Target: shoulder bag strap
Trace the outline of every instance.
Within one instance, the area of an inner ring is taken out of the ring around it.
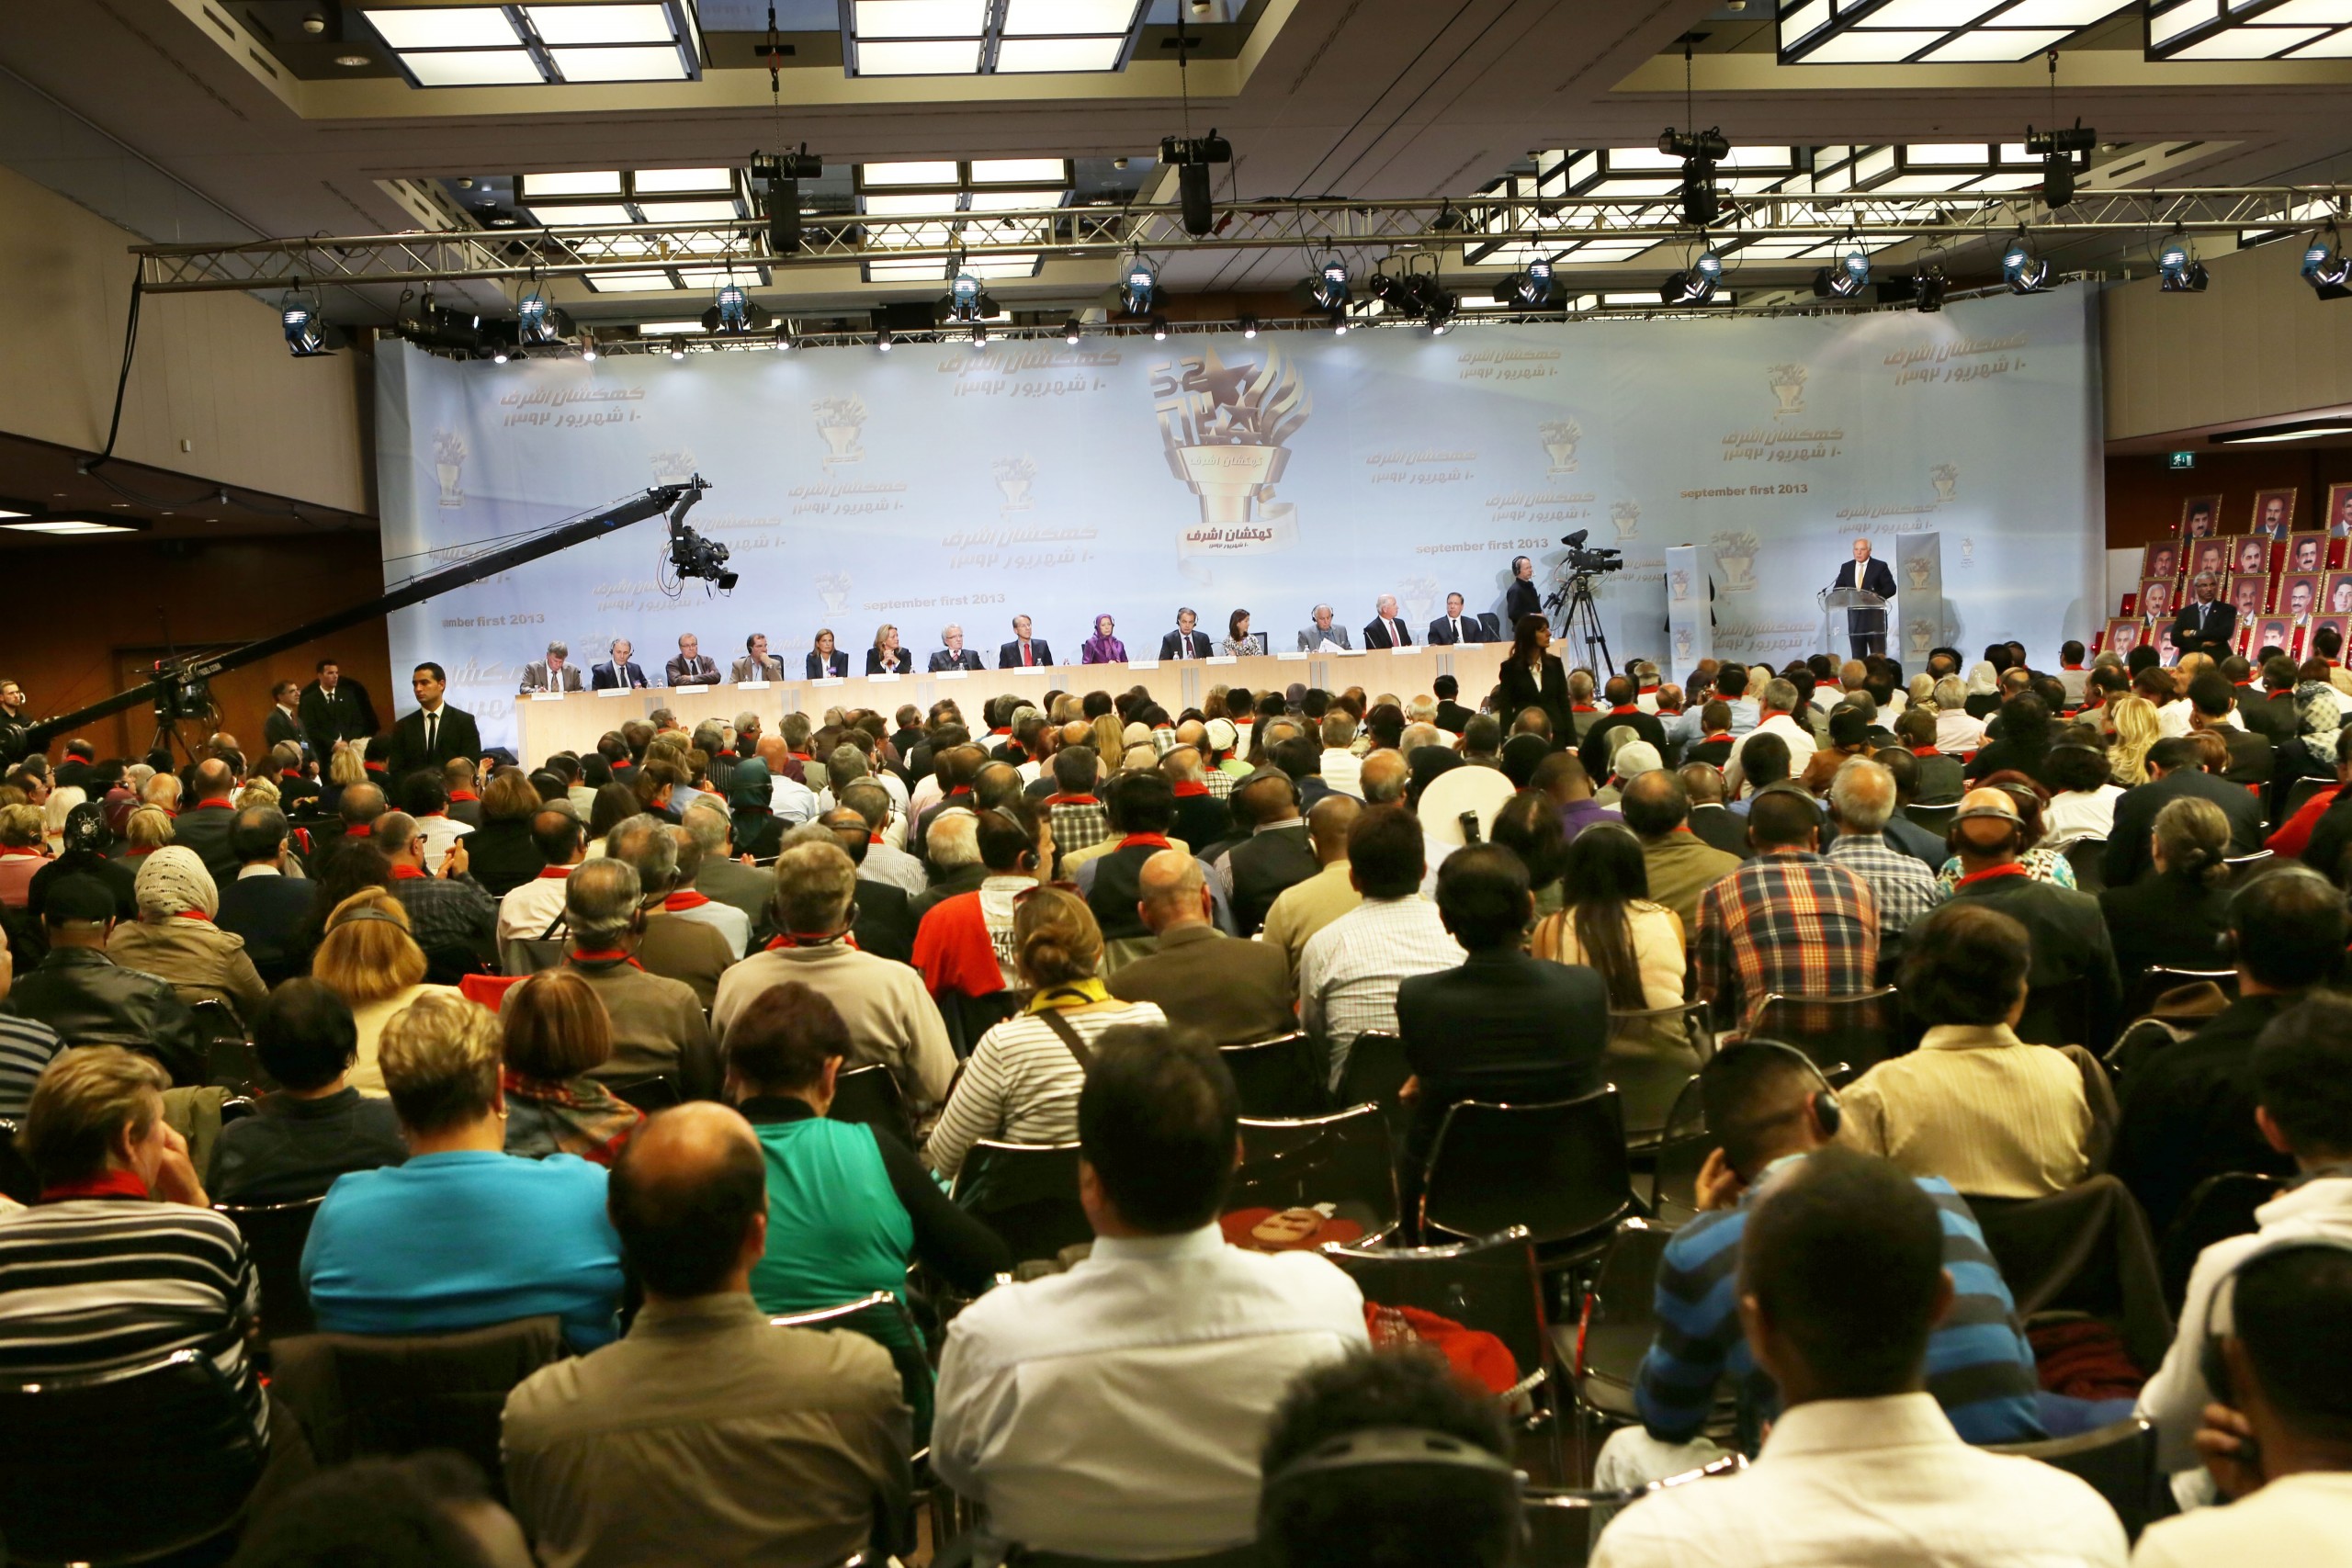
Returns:
[[[1037,1014],[1060,1040],[1079,1064],[1083,1073],[1091,1069],[1091,1049],[1059,1010],[1048,1010]]]

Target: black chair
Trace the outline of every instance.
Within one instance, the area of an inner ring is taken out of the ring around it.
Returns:
[[[1433,1144],[1423,1176],[1419,1219],[1424,1235],[1476,1237],[1523,1225],[1554,1267],[1578,1261],[1605,1245],[1610,1228],[1636,1207],[1619,1095],[1613,1087],[1574,1100],[1519,1105],[1464,1100],[1449,1108]]]
[[[1703,1001],[1662,1009],[1609,1013],[1609,1032],[1603,1069],[1623,1098],[1628,1145],[1639,1155],[1654,1147],[1661,1136],[1673,1104],[1689,1079],[1713,1052],[1714,1041],[1709,1023],[1711,1005]]]
[[[910,1150],[915,1147],[914,1125],[897,1081],[885,1065],[875,1064],[842,1071],[837,1076],[834,1099],[827,1111],[829,1120],[867,1125],[889,1134]]]
[[[1092,1231],[1078,1197],[1079,1145],[1019,1145],[982,1139],[967,1152],[950,1191],[955,1201],[992,1228],[1006,1242],[1016,1262],[1054,1258],[1064,1247],[1092,1241]]]
[[[2231,873],[2230,888],[2239,890],[2299,862],[2265,849],[2247,855],[2226,858],[2225,863]]]
[[[1242,1115],[1270,1119],[1316,1116],[1329,1108],[1329,1098],[1312,1061],[1306,1034],[1295,1032],[1263,1041],[1219,1047],[1219,1055],[1235,1079]]]
[[[2104,856],[2108,842],[2105,838],[2083,837],[2070,841],[2062,851],[2075,878],[2077,889],[2094,895],[2104,889]]]
[[[2090,983],[2081,976],[2063,982],[2029,988],[2025,1011],[2016,1030],[2019,1039],[2027,1043],[2052,1045],[2080,1044],[2098,1055],[2112,1042],[2108,1027],[2102,1027],[2094,1017],[2093,998]]]
[[[1606,1429],[1640,1420],[1634,1400],[1635,1375],[1656,1333],[1655,1292],[1659,1265],[1672,1231],[1636,1216],[1622,1221],[1584,1297],[1578,1322],[1555,1326],[1555,1346],[1566,1368],[1582,1442],[1588,1426]]]
[[[2289,789],[2276,818],[2277,821],[2282,824],[2290,820],[2318,794],[2336,788],[2336,781],[2331,777],[2307,776],[2296,779]]]
[[[1393,1226],[1399,1214],[1391,1141],[1387,1123],[1375,1105],[1360,1104],[1342,1111],[1311,1118],[1281,1120],[1244,1117],[1240,1123],[1242,1159],[1226,1201],[1227,1212],[1262,1206],[1279,1209],[1331,1203],[1340,1216],[1354,1221],[1371,1234]]]
[[[1958,809],[1958,802],[1942,804],[1931,805],[1914,803],[1903,807],[1904,813],[1915,824],[1940,836],[1947,831]]]
[[[1370,1102],[1393,1114],[1399,1110],[1398,1091],[1412,1075],[1400,1036],[1386,1032],[1366,1032],[1357,1035],[1349,1049],[1335,1096],[1336,1104],[1343,1106]],[[1398,1130],[1393,1118],[1391,1130]]]
[[[1721,1143],[1706,1127],[1697,1075],[1693,1075],[1678,1095],[1654,1147],[1650,1211],[1663,1222],[1679,1224],[1697,1216],[1695,1191],[1697,1177],[1707,1157]]]
[[[679,1105],[683,1101],[675,1081],[667,1075],[656,1074],[644,1077],[606,1082],[605,1086],[612,1093],[647,1114]]]
[[[224,998],[206,996],[188,1004],[207,1058],[207,1082],[242,1094],[261,1086],[263,1077],[247,1037],[244,1025],[233,1007]]]
[[[2199,1253],[2214,1243],[2259,1229],[2254,1212],[2278,1195],[2281,1183],[2278,1177],[2244,1172],[2222,1172],[2199,1181],[2160,1241],[2158,1262],[2166,1306],[2177,1317],[2183,1308],[2189,1277]]]
[[[968,997],[952,990],[936,998],[954,1055],[959,1062],[968,1057],[987,1031],[1019,1011],[1018,992],[1002,990],[978,997]]]
[[[183,1348],[151,1362],[98,1373],[0,1382],[0,1517],[9,1563],[141,1563],[194,1550],[234,1527],[262,1472],[266,1457],[239,1392],[202,1351]]]
[[[324,1196],[321,1196],[296,1201],[259,1205],[215,1204],[216,1209],[235,1223],[257,1273],[261,1294],[261,1328],[266,1340],[311,1333],[316,1321],[300,1277],[300,1262],[311,1227]]]
[[[2026,1444],[1988,1446],[1988,1451],[2032,1458],[2071,1473],[2093,1487],[2114,1509],[2130,1540],[2136,1540],[2148,1523],[2173,1511],[2168,1490],[2156,1467],[2157,1442],[2154,1429],[2147,1420],[2134,1416],[2069,1438]]]
[[[901,1380],[902,1394],[914,1416],[913,1435],[916,1449],[927,1448],[934,1405],[935,1376],[926,1352],[926,1341],[907,1303],[892,1292],[877,1291],[859,1299],[833,1306],[771,1316],[771,1326],[805,1328],[827,1332],[846,1329],[874,1340],[888,1352]],[[903,1551],[912,1544],[911,1535],[896,1550]]]
[[[38,1201],[40,1185],[38,1178],[17,1146],[18,1123],[13,1120],[0,1119],[0,1195],[28,1205]]]
[[[1847,1064],[1860,1071],[1900,1052],[1900,1005],[1895,987],[1887,986],[1849,995],[1822,997],[1768,994],[1758,1002],[1738,1037],[1771,1039],[1793,1045],[1824,1069]]]

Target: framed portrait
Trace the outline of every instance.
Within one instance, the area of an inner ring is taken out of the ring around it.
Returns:
[[[2290,488],[2257,491],[2255,497],[2250,531],[2272,539],[2283,538],[2291,529],[2299,490]]]
[[[2271,541],[2261,535],[2236,536],[2222,542],[2227,546],[2230,570],[2236,574],[2267,574],[2271,565]]]
[[[2300,626],[2320,609],[2322,575],[2317,573],[2289,573],[2280,575],[2275,604],[2275,613]]]
[[[2332,572],[2324,580],[2319,613],[2324,615],[2352,615],[2352,570]]]
[[[2324,614],[2314,617],[2308,641],[2315,638],[2320,629],[2333,627],[2340,637],[2352,641],[2352,615],[2336,615]]]
[[[2338,483],[2330,485],[2327,493],[2324,530],[2335,538],[2352,536],[2352,483]]]
[[[2184,576],[2190,579],[2207,571],[2220,577],[2229,574],[2234,568],[2229,540],[2210,536],[2199,541],[2184,541]]]
[[[2152,620],[2168,621],[2177,612],[2175,579],[2167,578],[2150,578],[2142,582],[2136,603],[2138,615]]]
[[[2179,577],[2183,556],[2182,548],[2177,542],[2166,540],[2150,544],[2144,548],[2143,579],[2172,580]]]
[[[2150,633],[2158,649],[2160,665],[2169,668],[2177,664],[2182,654],[2174,638],[2173,621],[2167,619],[2154,625]]]
[[[2286,621],[2277,617],[2267,617],[2256,624],[2250,653],[2257,653],[2263,649],[2275,647],[2292,656],[2295,649],[2291,626]]]
[[[2236,612],[2237,624],[2242,630],[2250,627],[2254,620],[2268,608],[2269,581],[2266,574],[2250,574],[2227,577],[2216,596],[2231,604]]]
[[[2144,628],[2142,621],[2137,616],[2117,616],[2108,620],[2100,649],[2126,657],[2140,644]]]
[[[2326,534],[2317,531],[2290,533],[2287,537],[2285,570],[2295,573],[2318,572],[2327,569],[2328,542]]]
[[[2185,498],[2177,532],[2184,540],[2214,536],[2222,531],[2220,520],[2222,499],[2220,493]],[[2352,491],[2352,486],[2346,486],[2346,491]]]

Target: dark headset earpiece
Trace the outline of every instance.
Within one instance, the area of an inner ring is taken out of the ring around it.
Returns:
[[[2215,1285],[2207,1302],[2200,1330],[2199,1370],[2213,1402],[2236,1408],[2227,1359],[2214,1327],[2225,1292],[2233,1295],[2238,1276],[2256,1260],[2278,1253],[2307,1248],[2320,1248],[2352,1253],[2352,1241],[2335,1236],[2305,1234],[2281,1239],[2277,1245],[2258,1248],[2239,1261]]]
[[[1779,1052],[1800,1064],[1820,1087],[1807,1097],[1806,1103],[1826,1139],[1835,1140],[1842,1124],[1842,1102],[1819,1065],[1799,1048],[1783,1042],[1758,1037],[1748,1037],[1718,1052],[1718,1055],[1750,1047]]]

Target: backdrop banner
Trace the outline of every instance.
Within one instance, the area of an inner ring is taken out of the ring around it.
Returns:
[[[1896,635],[1889,637],[1889,651],[1913,673],[1922,671],[1932,649],[1946,644],[1942,554],[1939,531],[1924,531],[1897,535],[1895,570],[1898,594],[1888,623]]]
[[[1668,547],[1664,553],[1664,573],[1667,594],[1668,658],[1662,662],[1666,681],[1676,682],[1683,681],[1699,660],[1713,657],[1712,615],[1712,550],[1687,545]]]
[[[1531,555],[1548,594],[1574,529],[1624,550],[1625,570],[1602,578],[1598,601],[1615,660],[1647,657],[1687,675],[1668,626],[1666,547],[1689,544],[1714,580],[1713,652],[1773,664],[1815,650],[1815,600],[1863,534],[1879,540],[1930,530],[1954,540],[1950,634],[2020,639],[2041,660],[2095,629],[2103,524],[2093,295],[2077,287],[1915,312],[1513,325],[1393,331],[899,345],[890,354],[850,348],[457,362],[390,343],[377,353],[379,502],[388,585],[691,472],[713,483],[691,522],[730,550],[742,582],[731,598],[662,590],[662,525],[648,522],[393,615],[394,664],[436,660],[490,744],[511,743],[520,668],[559,639],[585,668],[624,636],[653,680],[688,631],[725,671],[756,632],[796,674],[820,627],[831,629],[856,670],[883,622],[922,660],[954,622],[991,667],[1016,613],[1068,663],[1104,613],[1135,659],[1150,659],[1182,605],[1217,639],[1241,609],[1272,651],[1293,649],[1322,601],[1359,648],[1380,595],[1394,595],[1416,642],[1458,591],[1472,613],[1499,610],[1514,555]]]

